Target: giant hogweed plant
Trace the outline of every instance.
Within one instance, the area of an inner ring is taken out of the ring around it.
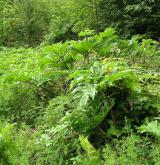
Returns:
[[[158,98],[158,92],[154,94],[148,82],[146,86],[146,82],[149,78],[151,82],[156,81],[158,77],[152,75],[148,75],[144,73],[140,70],[136,70],[128,66],[127,62],[122,59],[117,59],[107,58],[102,61],[95,61],[93,65],[89,69],[87,68],[78,69],[69,76],[69,79],[72,79],[70,86],[70,89],[74,95],[73,99],[76,105],[77,109],[74,116],[81,116],[79,119],[73,117],[74,126],[75,126],[77,130],[81,130],[85,132],[93,130],[102,124],[106,117],[109,115],[114,125],[122,125],[125,121],[124,116],[131,119],[131,121],[137,123],[137,125],[141,124],[143,120],[147,117],[147,113],[150,113],[150,117],[158,115],[159,103]],[[145,79],[146,75],[148,78]],[[139,103],[137,104],[138,99]]]
[[[144,86],[149,87],[144,84],[148,81],[156,81],[156,76],[149,75],[128,66],[127,62],[123,59],[106,58],[102,61],[96,61],[88,66],[83,66],[71,71],[68,77],[68,82],[70,82],[69,95],[67,96],[59,96],[52,101],[46,113],[46,126],[42,135],[37,140],[37,150],[39,150],[38,146],[43,148],[44,153],[42,150],[39,154],[45,157],[48,155],[49,159],[47,162],[53,161],[59,164],[77,162],[82,162],[78,159],[86,160],[86,158],[83,159],[78,156],[81,151],[81,146],[85,151],[89,159],[89,163],[97,162],[100,163],[104,163],[99,158],[98,153],[92,145],[99,147],[104,144],[106,139],[120,136],[127,133],[132,132],[133,127],[130,125],[133,123],[138,126],[140,126],[144,118],[148,117],[148,112],[151,111],[151,118],[157,114],[158,107],[153,105],[153,107],[144,107],[148,101],[153,104],[154,97],[155,93],[151,89],[147,95]],[[53,152],[48,153],[46,149],[48,149]],[[50,124],[51,129],[47,125],[48,121]],[[82,136],[81,135],[88,136],[88,139]],[[123,125],[126,121],[127,125]],[[37,161],[41,161],[38,157]],[[98,141],[93,140],[98,138]],[[80,136],[80,143],[78,138]],[[137,104],[138,99],[140,102]],[[58,112],[54,112],[55,109]],[[52,116],[48,116],[52,113]]]
[[[44,127],[43,133],[37,140],[37,144],[43,143],[41,147],[46,148],[50,148],[52,151],[51,156],[53,161],[58,162],[65,161],[67,160],[60,160],[65,158],[72,159],[73,155],[76,156],[80,151],[80,146],[78,136],[82,135],[89,136],[97,133],[97,129],[101,131],[101,135],[102,134],[106,135],[106,131],[104,125],[108,123],[107,118],[108,116],[115,122],[114,114],[116,111],[112,113],[111,118],[109,112],[114,111],[113,108],[116,104],[118,98],[115,97],[118,95],[116,94],[125,89],[130,93],[135,92],[140,92],[140,87],[138,81],[134,75],[134,70],[128,68],[127,64],[123,60],[119,61],[112,59],[107,59],[102,62],[97,60],[88,70],[88,67],[74,70],[68,77],[68,81],[71,81],[69,90],[72,93],[67,96],[60,96],[52,100],[51,103],[46,112],[45,118],[45,126],[49,122],[51,127]],[[91,156],[93,148],[89,141],[82,137],[80,140],[82,146]],[[95,160],[99,161],[98,158],[91,158],[91,162]],[[124,99],[127,103],[128,94]],[[43,152],[39,154],[45,155],[48,153]],[[85,147],[86,143],[90,147],[88,148]],[[69,150],[72,150],[73,154],[69,153]],[[48,117],[50,113],[52,116]],[[54,112],[55,109],[58,112]],[[110,90],[113,89],[113,92]],[[72,145],[72,149],[70,148]]]
[[[128,106],[133,93],[139,93],[141,90],[139,82],[137,78],[134,70],[129,68],[126,62],[122,60],[116,61],[118,60],[105,59],[103,62],[95,61],[92,67],[88,69],[79,69],[74,72],[70,74],[69,79],[72,79],[70,86],[70,89],[74,95],[73,100],[76,105],[77,110],[73,112],[73,116],[72,120],[74,128],[78,131],[81,131],[85,133],[92,131],[99,126],[100,126],[110,112],[112,120],[116,125],[116,121],[114,113],[118,113],[118,106],[124,104],[124,108]],[[123,113],[124,109],[121,109],[122,113]],[[80,118],[76,118],[77,114]],[[116,104],[119,103],[119,105]],[[131,109],[128,110],[131,111]]]

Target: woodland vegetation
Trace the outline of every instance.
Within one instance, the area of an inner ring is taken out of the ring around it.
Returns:
[[[45,0],[0,0],[0,165],[121,165],[160,165],[160,71],[160,0],[135,0],[133,1],[125,0]]]

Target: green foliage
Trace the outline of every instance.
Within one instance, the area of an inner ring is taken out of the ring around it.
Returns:
[[[4,127],[3,126],[1,123],[0,136],[0,161],[3,165],[4,162],[4,164],[8,164],[10,162],[8,158],[7,150],[11,150],[14,149],[14,148],[11,137],[11,131],[13,127],[13,123],[12,125],[10,124],[9,124]]]
[[[153,121],[147,124],[148,125],[143,125],[140,127],[139,128],[139,129],[141,132],[142,133],[146,132],[154,135],[158,137],[160,137],[160,125],[157,120],[155,121]]]
[[[102,22],[104,22],[100,25],[105,28],[108,25],[116,28],[120,35],[121,34],[122,34],[126,37],[130,36],[134,34],[144,34],[148,33],[153,37],[157,39],[158,39],[159,35],[159,9],[158,11],[159,6],[159,2],[155,0],[142,0],[132,1],[126,0],[122,1],[114,0],[110,0],[108,1],[101,1],[100,5]]]
[[[92,30],[86,29],[86,30],[79,33],[79,36],[82,37],[89,37],[94,35],[94,30]]]
[[[119,163],[122,164],[156,164],[159,162],[159,158],[157,159],[158,154],[159,156],[159,150],[156,154],[156,152],[154,152],[154,148],[156,144],[157,143],[153,143],[151,146],[148,138],[141,138],[140,136],[136,135],[131,135],[125,139],[113,141],[111,144],[107,144],[104,148],[103,150],[104,164],[108,164],[111,165]],[[160,147],[158,146],[157,145],[156,150]],[[147,160],[145,156],[145,155],[147,155]],[[152,154],[153,153],[155,154]]]
[[[146,34],[152,38],[159,40],[160,29],[159,22],[159,2],[155,0],[139,0],[135,1],[123,0],[83,0],[79,1],[75,0],[31,0],[1,0],[0,3],[0,45],[3,46],[10,47],[17,46],[15,47],[24,46],[26,47],[31,46],[35,46],[41,43],[45,44],[49,43],[50,44],[57,42],[73,39],[78,39],[78,33],[79,33],[88,29],[91,29],[97,33],[97,34],[103,31],[108,27],[113,27],[117,30],[118,34],[122,35],[124,38],[128,38],[134,34]]]
[[[15,165],[18,164],[22,164],[27,165],[31,163],[30,161],[30,157],[32,157],[33,151],[34,151],[32,147],[34,141],[33,140],[33,131],[27,127],[23,125],[21,125],[21,129],[19,130],[15,130],[15,125],[13,124],[7,124],[1,123],[0,128],[0,163],[6,165],[11,164]]]
[[[158,67],[159,52],[160,52],[157,42],[136,35],[129,40],[120,39],[116,34],[114,29],[108,28],[102,33],[93,35],[93,31],[89,29],[79,34],[83,40],[62,42],[47,46],[40,46],[36,48],[21,48],[17,49],[13,48],[1,48],[0,55],[0,115],[2,122],[0,126],[0,138],[1,160],[2,164],[39,164],[37,165],[47,164],[64,165],[77,164],[81,165],[86,164],[90,165],[109,164],[158,164],[160,155],[159,140],[159,120],[155,121],[159,115],[160,86]],[[4,124],[8,122],[17,124]],[[151,134],[157,137],[147,136]]]
[[[98,165],[96,164],[100,163],[99,155],[95,148],[90,143],[87,138],[86,138],[82,136],[80,136],[80,142],[82,147],[87,153],[88,160],[87,164],[94,165]]]
[[[42,42],[44,38],[44,36],[49,28],[50,18],[51,20],[51,14],[50,1],[29,0],[13,1],[9,0],[5,1],[1,0],[1,4],[2,8],[1,12],[1,16],[0,21],[1,19],[2,24],[0,27],[1,30],[0,35],[0,42],[2,46],[10,47],[15,46],[33,46],[38,44]]]

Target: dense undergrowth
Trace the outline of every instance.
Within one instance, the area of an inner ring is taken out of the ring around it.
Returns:
[[[123,40],[118,37],[113,29],[109,28],[98,35],[93,35],[93,31],[87,31],[80,33],[81,40],[77,41],[69,41],[48,46],[41,46],[33,49],[31,48],[8,49],[2,47],[0,53],[0,115],[1,119],[0,128],[0,164],[26,165],[33,164],[42,165],[46,164],[57,165],[71,164],[82,165],[95,165],[156,164],[160,164],[160,124],[159,120],[160,100],[160,77],[159,73],[160,65],[160,51],[158,43],[150,39],[145,39],[141,36],[135,36],[128,40]]]

